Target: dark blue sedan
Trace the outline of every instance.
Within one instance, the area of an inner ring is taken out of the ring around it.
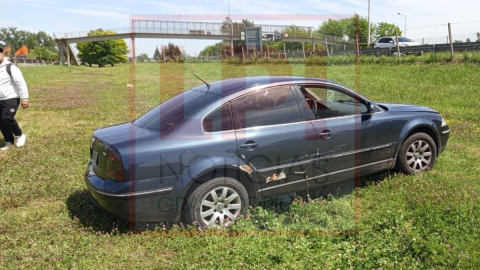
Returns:
[[[96,130],[91,143],[91,160],[85,175],[85,180],[93,201],[102,208],[121,218],[133,222],[178,221],[183,217],[187,222],[209,226],[235,220],[237,216],[246,214],[249,205],[286,194],[388,169],[395,169],[405,174],[416,174],[432,168],[438,155],[445,149],[450,131],[446,122],[436,110],[420,106],[374,102],[343,86],[323,79],[296,77],[248,77],[224,80],[202,85],[171,98],[134,121]]]

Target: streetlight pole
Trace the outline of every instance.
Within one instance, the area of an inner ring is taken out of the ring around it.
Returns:
[[[405,16],[405,23],[403,36],[406,37],[406,27],[407,15],[399,13],[398,14],[398,15]]]
[[[370,24],[370,0],[368,0],[368,35],[367,48],[369,48],[370,44],[371,29]]]

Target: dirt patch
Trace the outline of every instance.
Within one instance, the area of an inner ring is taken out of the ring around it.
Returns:
[[[96,101],[93,94],[97,89],[102,89],[107,86],[107,83],[100,83],[93,86],[88,85],[88,82],[75,82],[75,85],[69,85],[66,82],[65,85],[59,86],[55,85],[34,87],[30,89],[31,96],[34,96],[33,100],[35,100],[35,106],[51,108],[69,109],[86,106],[96,106]]]

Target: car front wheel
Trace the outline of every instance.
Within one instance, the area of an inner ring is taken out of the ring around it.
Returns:
[[[431,169],[434,165],[436,159],[437,153],[437,149],[435,143],[431,137],[427,134],[423,133],[415,133],[406,140],[402,145],[397,158],[396,167],[397,171],[399,171],[405,174],[415,174],[423,172]]]
[[[183,209],[186,221],[191,224],[196,224],[202,227],[208,226],[209,227],[221,226],[225,224],[229,221],[233,222],[241,215],[246,215],[248,208],[248,194],[244,186],[239,182],[234,179],[226,177],[220,177],[208,181],[196,187],[187,199],[187,205]]]

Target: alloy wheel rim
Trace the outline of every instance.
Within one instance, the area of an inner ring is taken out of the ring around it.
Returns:
[[[240,213],[242,206],[241,199],[239,195],[234,189],[229,187],[222,186],[214,189],[207,193],[203,199],[201,203],[200,212],[200,216],[204,224],[207,224],[208,226],[219,225],[224,224],[227,220],[235,221],[237,217]]]
[[[417,172],[423,171],[427,169],[430,164],[432,157],[432,150],[429,144],[425,141],[421,140],[417,140],[410,145],[408,149],[406,154],[407,158],[407,165],[412,171]]]

